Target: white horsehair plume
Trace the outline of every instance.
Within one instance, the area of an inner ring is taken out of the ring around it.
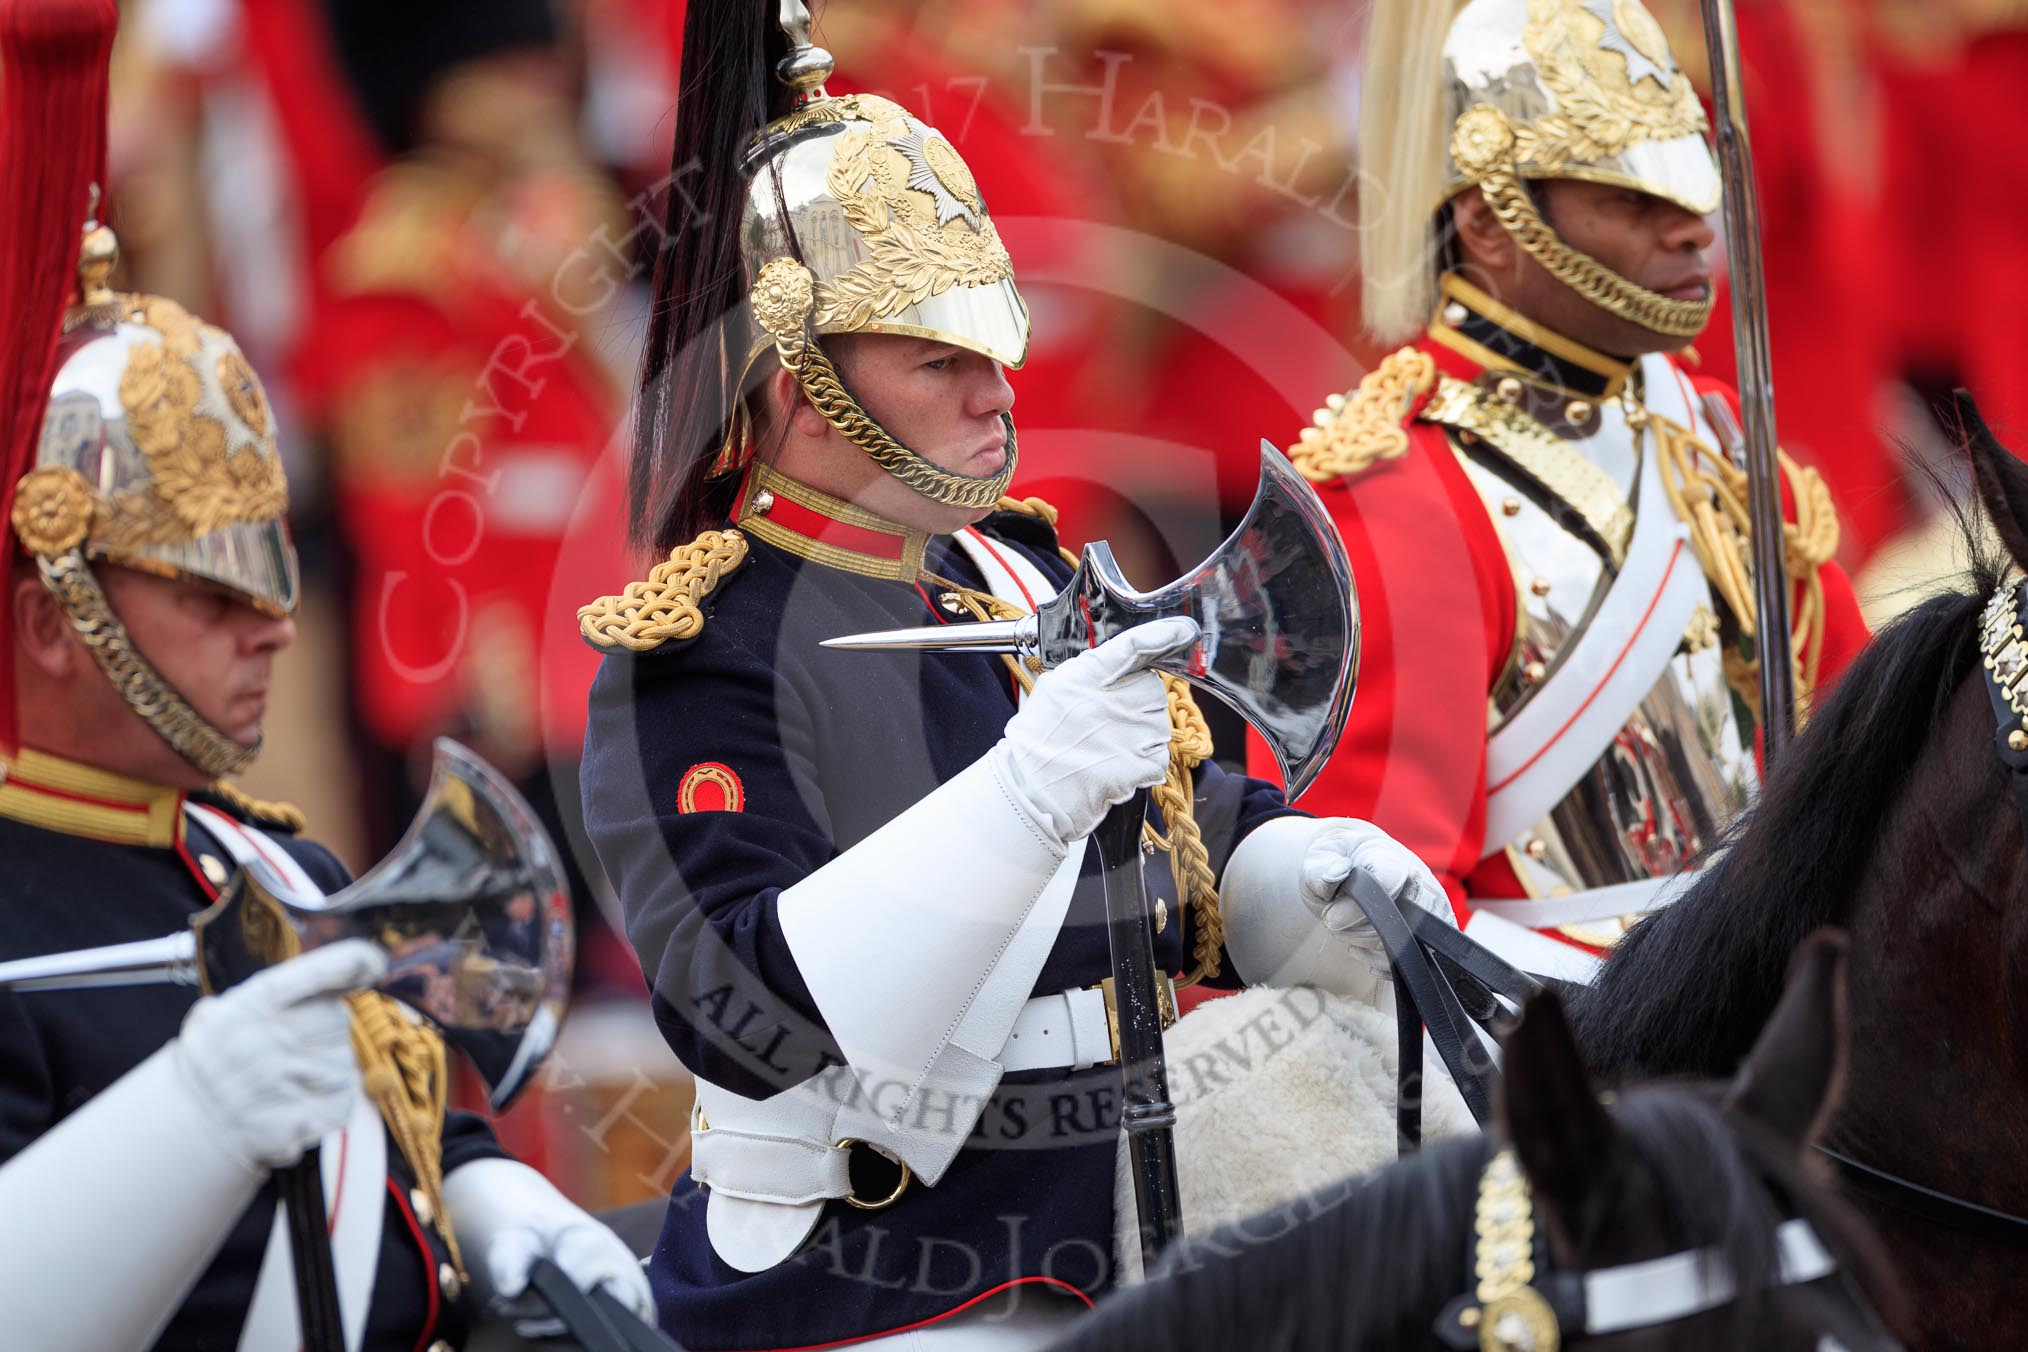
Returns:
[[[1443,45],[1464,0],[1374,0],[1365,48],[1358,136],[1361,176],[1359,197],[1363,317],[1370,334],[1384,342],[1403,342],[1424,330],[1435,304],[1437,263],[1436,211],[1447,176],[1450,126],[1443,66]]]

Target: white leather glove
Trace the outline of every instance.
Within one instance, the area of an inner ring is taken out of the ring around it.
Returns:
[[[470,1268],[474,1291],[483,1308],[497,1315],[520,1315],[522,1337],[539,1337],[560,1330],[528,1289],[531,1268],[538,1258],[548,1257],[585,1293],[601,1286],[648,1324],[656,1323],[655,1303],[639,1260],[613,1231],[567,1199],[535,1169],[513,1160],[491,1158],[465,1164],[446,1177],[443,1187],[445,1207]]]
[[[1174,617],[1137,626],[1043,674],[988,755],[1000,779],[1034,823],[1061,849],[1095,829],[1109,807],[1126,800],[1138,789],[1160,783],[1166,773],[1170,730],[1165,687],[1149,664],[1195,642],[1200,631],[1194,621]]]
[[[1301,893],[1326,929],[1366,962],[1375,976],[1391,978],[1391,964],[1378,933],[1352,893],[1355,886],[1373,886],[1405,908],[1412,903],[1457,927],[1448,895],[1423,861],[1372,823],[1341,817],[1313,839],[1301,862]]]
[[[266,1178],[269,1167],[293,1162],[322,1135],[343,1125],[360,1090],[341,992],[370,983],[386,969],[384,955],[371,943],[349,940],[279,964],[220,996],[199,1000],[186,1017],[182,1033],[0,1167],[0,1215],[20,1222],[0,1229],[0,1346],[11,1348],[135,1348],[152,1346]],[[77,1275],[85,1270],[120,1274],[81,1296]]]
[[[200,1000],[191,1009],[173,1046],[177,1068],[228,1144],[254,1165],[273,1168],[295,1163],[311,1145],[346,1123],[363,1088],[350,1040],[350,1012],[342,996],[372,984],[387,970],[385,952],[367,940],[356,939],[328,945],[271,967],[221,995]]]
[[[1382,1009],[1391,1009],[1391,968],[1379,939],[1354,897],[1355,888],[1378,888],[1406,905],[1419,905],[1455,924],[1448,898],[1433,875],[1412,853],[1372,825],[1359,820],[1285,817],[1263,823],[1235,846],[1220,883],[1221,903],[1226,925],[1226,947],[1237,973],[1250,985],[1309,985]]]

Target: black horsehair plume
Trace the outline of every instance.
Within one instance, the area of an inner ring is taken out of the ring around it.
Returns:
[[[655,266],[649,331],[640,374],[628,512],[629,539],[637,546],[663,553],[725,520],[736,484],[706,482],[737,394],[724,341],[726,327],[745,297],[738,235],[747,184],[741,166],[753,135],[792,107],[795,92],[774,78],[775,65],[790,50],[770,5],[757,0],[692,0],[686,13],[663,248]]]

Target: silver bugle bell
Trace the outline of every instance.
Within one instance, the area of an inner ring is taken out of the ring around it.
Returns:
[[[433,772],[423,803],[396,849],[348,886],[328,896],[302,896],[261,860],[251,859],[232,877],[216,903],[192,918],[188,929],[162,938],[0,963],[0,990],[54,990],[163,983],[184,984],[214,994],[302,951],[349,938],[368,938],[388,953],[389,969],[376,988],[421,1012],[479,1070],[494,1109],[504,1108],[526,1084],[556,1041],[566,1004],[574,953],[574,927],[567,884],[556,850],[528,803],[501,775],[464,746],[443,737],[435,741]]]

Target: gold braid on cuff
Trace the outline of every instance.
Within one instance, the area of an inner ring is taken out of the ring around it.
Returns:
[[[53,558],[37,556],[41,579],[61,604],[75,632],[117,690],[138,715],[179,754],[205,774],[215,778],[241,773],[256,757],[261,745],[243,746],[201,716],[137,650],[94,577],[81,550],[74,549]]]
[[[1678,337],[1694,336],[1705,328],[1715,299],[1710,293],[1700,301],[1679,301],[1641,286],[1567,244],[1542,218],[1516,169],[1517,139],[1515,129],[1497,109],[1481,103],[1461,115],[1452,132],[1451,156],[1464,176],[1477,185],[1502,227],[1545,270],[1596,306],[1655,333]]]
[[[1019,456],[1011,416],[1001,415],[1007,431],[1007,462],[996,474],[985,477],[963,476],[941,468],[896,440],[851,397],[834,367],[806,327],[814,302],[814,286],[808,270],[790,258],[771,261],[757,277],[751,294],[755,316],[774,342],[781,364],[796,376],[807,397],[828,422],[880,467],[918,493],[940,503],[966,509],[991,508],[998,502],[1012,479]]]

